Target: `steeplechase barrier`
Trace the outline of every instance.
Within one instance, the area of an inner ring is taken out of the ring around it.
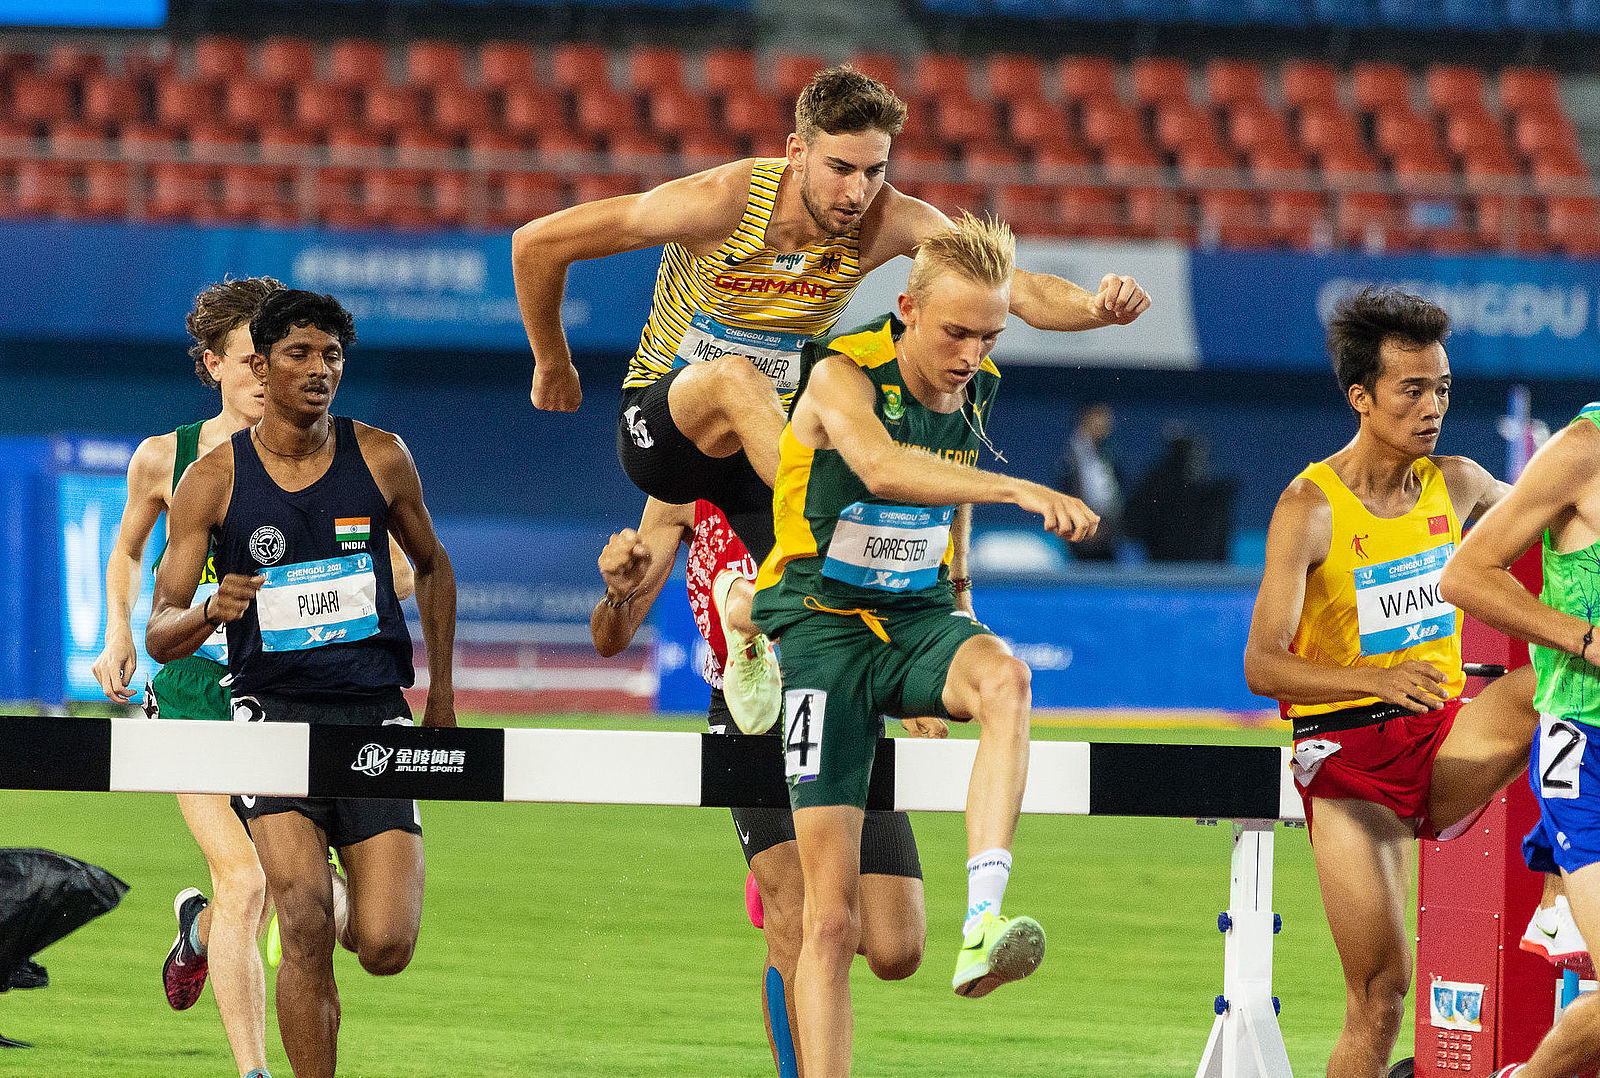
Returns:
[[[109,792],[234,793],[274,796],[737,807],[787,805],[782,756],[771,739],[668,732],[323,725],[319,724],[0,716],[0,789]],[[1197,1078],[1292,1078],[1271,990],[1273,938],[1281,923],[1272,909],[1274,823],[1304,821],[1288,767],[1289,748],[1034,741],[1022,811],[1037,814],[1187,818],[1233,823],[1229,908],[1217,917],[1224,939],[1224,981]],[[881,739],[871,779],[869,808],[912,811],[963,812],[976,740]]]

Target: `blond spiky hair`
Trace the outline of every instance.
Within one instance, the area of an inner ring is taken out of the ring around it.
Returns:
[[[994,218],[980,219],[964,211],[953,227],[928,236],[921,243],[908,279],[907,292],[916,300],[923,299],[933,280],[942,272],[954,272],[977,284],[996,288],[1009,282],[1015,268],[1015,238],[1008,225]]]

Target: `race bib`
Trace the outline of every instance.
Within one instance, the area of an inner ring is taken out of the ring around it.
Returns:
[[[378,631],[376,604],[376,583],[371,555],[361,554],[340,558],[270,567],[261,570],[266,579],[256,598],[263,652],[304,650],[329,644],[353,642],[375,635]]]
[[[692,316],[690,325],[683,333],[676,353],[677,365],[710,361],[725,355],[743,356],[772,381],[780,395],[786,397],[798,388],[801,350],[808,338],[803,335],[753,330],[725,325],[698,311]]]
[[[859,587],[896,592],[921,589],[935,585],[948,544],[954,508],[893,506],[855,502],[841,511],[822,570],[823,576]]]
[[[1582,723],[1546,713],[1540,713],[1539,746],[1539,797],[1547,799],[1577,799],[1581,793],[1581,767],[1587,747],[1587,733]]]
[[[1454,549],[1454,543],[1447,543],[1434,549],[1404,558],[1369,566],[1357,566],[1354,570],[1357,616],[1362,656],[1382,654],[1421,644],[1454,633],[1456,609],[1440,597],[1439,584],[1446,561]]]
[[[218,626],[194,654],[198,656],[226,666],[227,658],[226,624]],[[218,592],[218,584],[213,582],[198,584],[193,601],[203,603]]]

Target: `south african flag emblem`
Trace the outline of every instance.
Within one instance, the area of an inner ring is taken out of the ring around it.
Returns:
[[[355,546],[364,546],[370,541],[370,517],[360,517],[358,518],[335,518],[336,539],[343,550]]]

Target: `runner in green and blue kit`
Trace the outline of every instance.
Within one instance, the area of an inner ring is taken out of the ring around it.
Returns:
[[[1468,535],[1446,568],[1440,587],[1446,600],[1487,624],[1529,642],[1537,680],[1533,702],[1539,714],[1539,731],[1530,753],[1529,780],[1540,802],[1541,819],[1523,844],[1531,868],[1561,872],[1573,918],[1585,939],[1600,939],[1600,670],[1596,623],[1600,618],[1600,404],[1589,404],[1536,454],[1511,491]],[[1600,995],[1590,993],[1570,1004],[1527,1063],[1506,1066],[1496,1075],[1541,1078],[1592,1072],[1600,1065]],[[1510,576],[1509,567],[1536,543],[1540,543],[1544,581],[1537,599]]]
[[[784,751],[805,890],[805,927],[795,981],[800,1051],[808,1078],[849,1073],[853,1036],[848,973],[860,941],[859,853],[868,781],[882,714],[977,719],[982,733],[968,792],[969,902],[953,988],[973,998],[1034,971],[1043,956],[1044,933],[1032,919],[999,916],[1027,770],[1030,673],[989,630],[974,620],[963,576],[968,505],[1005,501],[1039,514],[1050,531],[1072,540],[1090,537],[1098,520],[1082,502],[1048,488],[975,468],[1000,376],[988,356],[1006,322],[1015,246],[1008,228],[968,218],[923,240],[895,315],[805,347],[799,389],[781,438],[774,497],[775,546],[759,571],[753,613],[758,628],[780,641],[784,696]]]

